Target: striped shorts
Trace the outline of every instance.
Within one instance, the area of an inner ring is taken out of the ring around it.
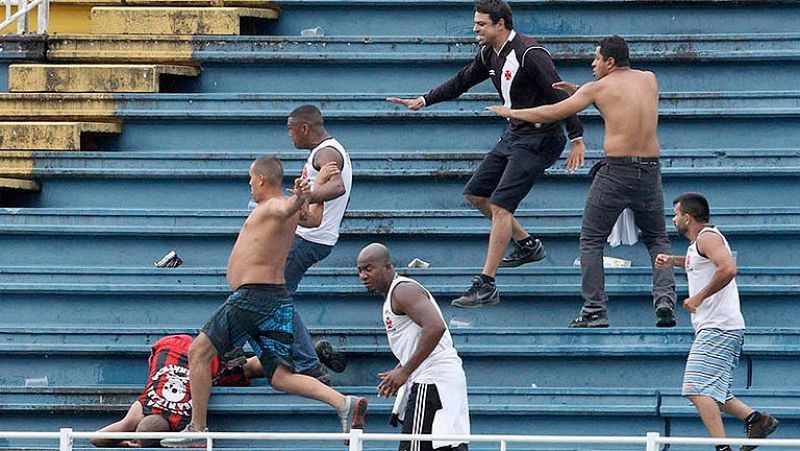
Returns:
[[[700,395],[709,397],[722,404],[733,398],[731,390],[733,371],[738,364],[744,338],[744,330],[703,329],[697,332],[688,357],[682,387],[682,396]]]
[[[438,412],[442,412],[443,406],[436,384],[414,383],[411,387],[405,411],[402,432],[406,434],[457,434],[457,431],[448,431],[434,430],[434,419]],[[445,446],[434,449],[432,441],[400,441],[399,451],[468,451],[468,444],[462,443],[455,446]]]

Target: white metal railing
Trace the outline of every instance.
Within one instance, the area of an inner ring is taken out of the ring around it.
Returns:
[[[473,443],[499,443],[499,451],[507,451],[508,443],[573,444],[639,445],[644,447],[645,451],[658,451],[661,444],[688,445],[715,445],[721,442],[734,446],[745,445],[788,447],[800,447],[800,439],[743,439],[727,438],[723,440],[710,438],[684,437],[663,437],[657,432],[650,432],[643,436],[573,436],[551,435],[441,435],[366,433],[358,429],[353,429],[349,434],[341,433],[296,433],[196,432],[189,433],[183,432],[170,433],[160,432],[145,433],[127,432],[76,432],[69,428],[63,428],[58,432],[0,432],[0,438],[13,439],[41,439],[59,441],[59,451],[72,451],[74,439],[102,438],[107,439],[151,439],[189,437],[198,437],[206,440],[206,450],[213,451],[214,440],[233,440],[266,441],[275,440],[298,441],[336,441],[349,440],[349,451],[362,451],[364,442],[372,441],[383,442],[397,442],[405,440],[422,441],[467,441]]]
[[[3,22],[0,25],[0,31],[15,22],[17,23],[17,34],[24,34],[31,33],[28,24],[28,13],[36,9],[38,9],[36,34],[47,34],[49,23],[49,8],[50,4],[49,0],[0,0],[4,7],[5,13]],[[11,9],[12,5],[17,5],[17,11],[12,14]]]

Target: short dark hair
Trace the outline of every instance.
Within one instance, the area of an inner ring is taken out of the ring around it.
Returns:
[[[313,105],[307,104],[296,108],[290,113],[289,117],[292,118],[298,122],[312,126],[320,126],[324,125],[323,117],[319,109]]]
[[[626,41],[621,37],[617,35],[612,35],[614,36],[606,37],[597,42],[597,44],[600,48],[600,53],[604,59],[608,59],[610,57],[614,57],[616,66],[621,67],[630,67],[629,49]]]
[[[684,213],[688,214],[699,221],[708,222],[710,218],[710,211],[708,201],[702,194],[694,192],[688,192],[680,195],[673,200],[673,205],[680,204],[680,210]]]
[[[500,19],[504,20],[505,27],[508,31],[513,29],[513,21],[511,8],[505,0],[475,0],[475,10],[476,12],[489,15],[493,23],[497,23]]]
[[[276,157],[272,155],[267,156],[263,156],[255,160],[253,167],[254,171],[264,175],[270,185],[280,185],[282,182],[284,173],[281,161]]]

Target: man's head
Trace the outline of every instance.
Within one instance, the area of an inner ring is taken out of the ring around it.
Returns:
[[[387,293],[395,274],[388,249],[383,244],[377,243],[372,243],[363,248],[360,252],[357,258],[357,267],[362,284],[372,293],[379,294],[383,294]]]
[[[702,194],[693,192],[688,192],[678,196],[673,200],[674,214],[672,221],[680,235],[692,239],[699,231],[701,227],[709,222],[710,218],[710,213],[708,201]]]
[[[617,68],[626,68],[630,66],[629,53],[628,45],[624,39],[618,35],[614,35],[600,40],[597,44],[594,59],[592,63],[593,73],[596,79],[600,79]]]
[[[481,45],[497,45],[502,44],[507,37],[508,33],[513,29],[513,22],[511,8],[505,0],[476,0],[475,4],[474,23],[473,30],[476,34],[478,40]],[[501,40],[502,38],[503,42],[497,42]]]
[[[283,175],[283,168],[279,159],[274,156],[264,156],[255,160],[251,165],[249,172],[250,178],[249,182],[253,198],[257,203],[263,200],[268,196],[270,192],[280,191]]]
[[[320,141],[320,135],[324,134],[324,121],[321,113],[319,109],[312,105],[302,105],[291,112],[287,120],[288,136],[296,148],[301,149],[312,149]]]
[[[169,424],[165,418],[159,415],[148,415],[141,420],[136,429],[136,432],[169,432],[170,428]],[[140,439],[135,441],[139,447],[148,448],[159,446],[159,439]]]

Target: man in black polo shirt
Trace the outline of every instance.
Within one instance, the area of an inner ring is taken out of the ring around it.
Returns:
[[[452,301],[453,306],[470,308],[499,303],[499,293],[494,280],[498,267],[514,267],[543,259],[546,255],[541,241],[532,237],[513,216],[518,206],[547,168],[554,164],[564,149],[566,140],[559,122],[545,123],[532,123],[511,119],[507,129],[493,149],[489,152],[464,189],[464,196],[492,222],[488,251],[482,273],[474,277],[472,287],[462,296]],[[556,103],[566,98],[566,94],[552,88],[553,84],[560,81],[549,52],[534,39],[517,33],[513,29],[512,12],[505,0],[476,0],[473,29],[481,47],[473,61],[452,78],[426,94],[415,99],[387,98],[391,102],[401,104],[413,110],[458,97],[477,84],[490,78],[506,106],[517,109]],[[585,149],[582,139],[583,128],[576,116],[572,115],[565,120],[572,145],[567,168],[573,169],[583,162]],[[515,248],[511,254],[502,258],[511,238]]]

